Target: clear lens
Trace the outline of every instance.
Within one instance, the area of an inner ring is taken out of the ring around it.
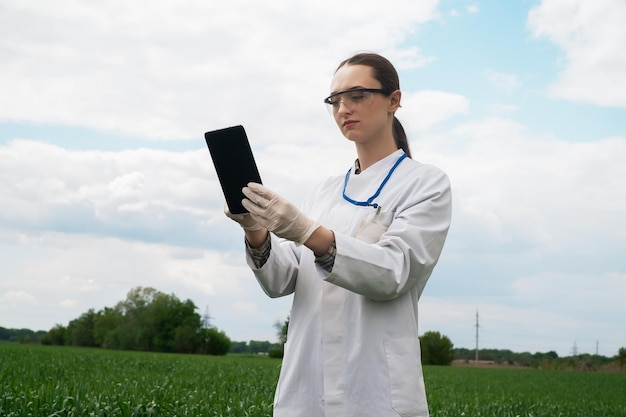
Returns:
[[[375,93],[383,93],[383,90],[377,89],[372,89],[360,88],[358,89],[350,90],[333,94],[324,100],[328,110],[331,115],[337,112],[342,104],[349,110],[353,110],[356,106],[368,104],[372,99]]]
[[[349,91],[336,95],[328,100],[327,104],[329,108],[332,112],[338,111],[341,104],[342,103],[350,110],[354,109],[355,106],[369,102],[373,96],[374,93],[367,91]]]

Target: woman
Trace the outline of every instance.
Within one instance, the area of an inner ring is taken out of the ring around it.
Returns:
[[[228,216],[239,222],[245,231],[248,262],[264,291],[271,297],[294,294],[283,363],[274,401],[274,416],[352,416],[356,417],[427,416],[428,411],[422,373],[418,335],[418,299],[441,253],[450,223],[451,197],[448,178],[441,170],[411,159],[406,135],[395,113],[400,106],[401,94],[397,72],[388,60],[376,54],[358,54],[340,64],[332,79],[330,96],[325,99],[342,134],[355,145],[358,158],[347,174],[330,178],[317,187],[301,210],[266,187],[252,183],[245,187],[243,204],[250,214]]]

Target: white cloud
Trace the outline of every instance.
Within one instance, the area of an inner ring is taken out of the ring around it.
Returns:
[[[498,89],[506,94],[510,94],[512,93],[521,86],[521,83],[516,75],[500,72],[491,69],[487,69],[484,74],[488,81]]]
[[[275,134],[277,125],[290,132],[293,140],[301,140],[302,125],[311,126],[310,115],[322,111],[321,99],[327,91],[332,72],[340,60],[355,52],[365,49],[383,52],[403,69],[424,65],[430,61],[413,45],[397,47],[420,24],[433,19],[437,1],[396,0],[384,3],[350,1],[338,3],[327,0],[298,4],[275,0],[268,2],[249,1],[169,3],[143,1],[88,4],[73,0],[63,0],[51,5],[26,0],[18,3],[5,2],[0,20],[0,61],[6,63],[0,69],[0,119],[90,127],[150,139],[196,138],[206,130],[243,122]],[[276,112],[266,112],[270,104]]]
[[[439,91],[424,90],[413,93],[407,92],[403,93],[402,100],[402,107],[397,113],[398,118],[403,121],[405,129],[418,132],[432,127],[454,116],[467,113],[469,109],[469,100],[465,97],[460,95]]]
[[[9,290],[0,296],[0,311],[14,308],[18,307],[22,308],[26,307],[27,308],[37,305],[37,301],[36,297],[29,293],[25,291],[21,290]]]
[[[251,318],[261,313],[261,309],[257,303],[245,302],[237,301],[233,303],[233,309],[239,317],[244,317]]]
[[[576,101],[587,102],[602,106],[626,108],[626,51],[624,47],[626,43],[626,2],[619,0],[598,0],[594,1],[576,0],[543,0],[529,12],[528,26],[535,37],[548,39],[564,52],[561,72],[549,92],[556,97]]]
[[[532,306],[540,304],[545,306],[544,310],[563,313],[567,312],[571,317],[578,317],[582,319],[587,319],[608,316],[619,316],[623,309],[622,304],[623,296],[626,292],[626,277],[623,273],[611,272],[597,275],[575,274],[565,274],[557,272],[546,271],[533,275],[524,277],[518,280],[511,287],[519,300],[524,300],[527,305]],[[594,305],[593,311],[582,311],[580,305]],[[561,295],[557,298],[553,297],[556,293]]]
[[[499,103],[495,103],[488,106],[489,113],[498,114],[513,112],[517,111],[521,108],[518,105],[512,104]]]
[[[176,153],[144,149],[116,153],[95,151],[69,151],[59,147],[38,142],[17,140],[0,147],[0,191],[0,219],[18,226],[64,231],[76,230],[85,233],[134,236],[142,229],[154,239],[178,239],[182,227],[190,238],[207,232],[207,224],[219,214],[222,218],[221,207],[223,199],[207,150]],[[190,220],[197,224],[200,219],[208,223],[196,229],[190,228]]]
[[[451,175],[456,191],[456,227],[465,230],[470,234],[486,234],[494,245],[517,242],[552,250],[585,246],[590,239],[600,234],[605,242],[619,242],[626,234],[614,225],[622,223],[621,215],[626,209],[626,190],[621,183],[626,176],[626,167],[621,162],[626,156],[626,138],[609,138],[589,143],[572,143],[548,137],[533,137],[528,135],[521,126],[503,118],[492,118],[463,125],[456,129],[452,141],[453,145],[442,143],[441,148],[453,147],[462,152],[442,162]]]
[[[479,349],[508,349],[518,352],[546,352],[554,350],[561,356],[567,356],[574,341],[578,340],[582,347],[589,348],[591,340],[584,340],[585,336],[595,339],[600,334],[588,335],[581,331],[581,321],[558,312],[550,312],[536,307],[518,306],[511,303],[512,299],[488,297],[440,298],[427,296],[421,299],[420,333],[430,330],[436,330],[446,335],[455,334],[453,341],[455,347],[474,349],[476,342],[476,315],[478,311],[479,337]],[[616,354],[620,342],[609,331],[602,329],[606,350],[601,353],[609,356]],[[592,352],[588,349],[583,349],[587,354]],[[556,327],[560,332],[553,332]]]
[[[474,14],[479,12],[479,6],[475,3],[464,6],[466,10],[466,11],[471,14]]]
[[[120,151],[77,151],[33,140],[7,140],[0,144],[0,261],[5,279],[0,280],[0,308],[13,327],[45,328],[74,319],[88,309],[115,305],[134,286],[150,286],[195,302],[201,314],[208,304],[213,323],[235,340],[274,339],[273,323],[288,315],[290,299],[267,300],[244,262],[241,230],[222,214],[223,198],[201,135],[206,130],[240,122],[246,126],[264,182],[293,202],[301,202],[313,184],[327,176],[345,172],[354,157],[354,147],[340,135],[321,103],[338,61],[363,48],[385,53],[401,71],[430,64],[432,57],[422,55],[419,45],[403,42],[435,16],[436,1],[357,2],[294,4],[287,2],[193,2],[181,7],[175,4],[113,1],[95,6],[68,0],[47,4],[26,0],[3,4],[0,26],[0,120],[48,123],[111,130],[152,140],[191,138],[198,141],[197,150],[185,152],[144,149]],[[398,114],[409,134],[415,159],[440,166],[451,176],[454,199],[453,223],[444,254],[421,307],[425,320],[423,328],[449,332],[457,346],[472,346],[474,312],[480,307],[486,343],[500,335],[501,347],[543,351],[557,349],[563,355],[584,326],[611,334],[624,330],[622,323],[593,313],[617,308],[623,285],[624,226],[626,137],[603,137],[584,143],[535,133],[505,115],[524,113],[524,103],[494,104],[481,102],[481,96],[424,90],[403,92],[403,107]],[[611,78],[610,65],[620,70],[622,51],[604,36],[592,19],[582,19],[594,5],[554,12],[551,7],[560,3],[545,1],[532,11],[528,26],[566,51],[561,84],[579,82],[584,86],[562,90],[594,102],[624,97],[617,81],[608,92],[596,88]],[[554,303],[548,296],[570,281],[576,286],[562,291],[577,300],[588,291],[587,318],[581,319],[568,302]],[[504,93],[526,88],[515,75],[492,71],[485,73]],[[486,105],[495,118],[471,119],[470,100]],[[573,331],[559,334],[556,348],[547,335],[560,327]],[[588,67],[579,55],[591,54]],[[619,28],[608,18],[608,31]],[[546,324],[534,332],[536,321]]]
[[[11,326],[47,330],[57,323],[65,325],[91,308],[98,310],[105,307],[113,307],[116,303],[125,299],[128,291],[136,286],[153,287],[162,292],[175,294],[181,299],[191,299],[197,305],[199,314],[203,314],[205,306],[210,304],[215,325],[222,328],[229,325],[233,336],[246,337],[235,328],[242,327],[242,312],[251,310],[264,296],[244,260],[242,247],[235,253],[193,249],[168,245],[133,242],[116,239],[54,233],[43,233],[14,240],[12,245],[3,246],[0,257],[5,275],[16,279],[3,279],[0,283],[0,307],[3,317],[11,317]],[[286,300],[265,306],[264,311],[258,313],[257,332],[264,332],[273,339],[272,325],[277,318],[288,314]],[[13,233],[4,231],[1,242],[6,242]],[[240,236],[236,225],[228,234]],[[236,305],[230,305],[233,300],[237,300]]]
[[[0,224],[10,225],[10,229],[21,227],[30,230],[53,230],[61,232],[88,234],[202,247],[239,245],[241,241],[224,234],[232,222],[223,215],[223,197],[207,148],[186,152],[170,152],[159,150],[141,149],[118,152],[92,151],[70,151],[57,146],[34,141],[14,140],[0,147]],[[353,151],[345,139],[336,134],[330,137],[337,142],[327,156],[315,147],[309,149],[292,145],[276,145],[258,151],[256,157],[264,182],[295,202],[302,203],[308,189],[325,175],[342,171],[353,156]]]
[[[70,309],[75,307],[79,304],[77,300],[73,299],[63,299],[59,304],[60,307]]]
[[[267,301],[243,260],[241,231],[222,214],[223,199],[206,150],[175,152],[144,149],[118,152],[72,151],[34,141],[13,141],[0,148],[0,225],[0,259],[7,278],[0,283],[0,293],[27,294],[40,301],[35,308],[22,309],[3,298],[3,313],[44,328],[76,318],[88,309],[115,305],[134,286],[149,286],[193,300],[200,309],[210,305],[215,324],[237,340],[262,336],[273,340],[272,323],[287,316],[289,299]],[[438,92],[423,92],[407,99],[404,110],[415,112],[413,103],[430,103],[434,112],[420,115],[428,121],[412,143],[415,159],[441,166],[451,177],[454,193],[453,225],[440,269],[463,267],[449,273],[446,291],[464,284],[467,275],[478,288],[465,291],[500,312],[507,304],[520,317],[530,308],[568,321],[568,315],[550,307],[551,303],[536,297],[537,305],[529,307],[526,291],[547,266],[564,283],[576,269],[588,267],[586,259],[592,259],[596,272],[576,273],[592,282],[608,282],[610,276],[624,277],[618,264],[624,250],[623,214],[626,210],[626,192],[620,179],[626,178],[626,138],[614,137],[586,143],[571,143],[547,136],[531,136],[522,125],[505,118],[491,118],[463,124],[445,135],[426,129],[465,111],[468,100],[460,96]],[[327,175],[314,170],[342,172],[351,154],[348,144],[336,152],[322,152],[319,146],[301,150],[292,145],[275,145],[258,152],[268,182],[296,202],[316,180]],[[531,267],[529,271],[510,272],[498,277],[482,271],[498,263],[513,270]],[[312,154],[329,155],[325,164],[311,166]],[[596,305],[620,306],[601,297],[601,290],[593,298]],[[441,271],[427,290],[436,291]],[[483,300],[496,295],[498,308]],[[554,294],[545,284],[540,291],[544,294]]]

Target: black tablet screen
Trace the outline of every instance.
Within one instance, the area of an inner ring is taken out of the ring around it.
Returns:
[[[261,183],[260,176],[243,126],[239,125],[205,133],[205,139],[208,147],[230,212],[234,214],[247,213],[246,209],[242,206],[241,201],[244,197],[240,190],[250,182]]]

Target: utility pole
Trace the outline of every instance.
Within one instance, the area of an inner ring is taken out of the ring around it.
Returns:
[[[210,320],[211,318],[209,314],[209,308],[207,304],[205,311],[205,313],[203,316],[203,328],[206,329],[210,328],[211,327]]]
[[[576,343],[575,341],[572,349],[572,355],[574,356],[578,356],[578,348]]]
[[[476,324],[475,322],[476,333],[475,337],[476,339],[475,358],[475,362],[476,366],[478,364],[479,346],[479,314],[477,309],[476,312]]]
[[[599,354],[599,342],[600,341],[596,340],[596,351],[595,353],[597,357]]]

